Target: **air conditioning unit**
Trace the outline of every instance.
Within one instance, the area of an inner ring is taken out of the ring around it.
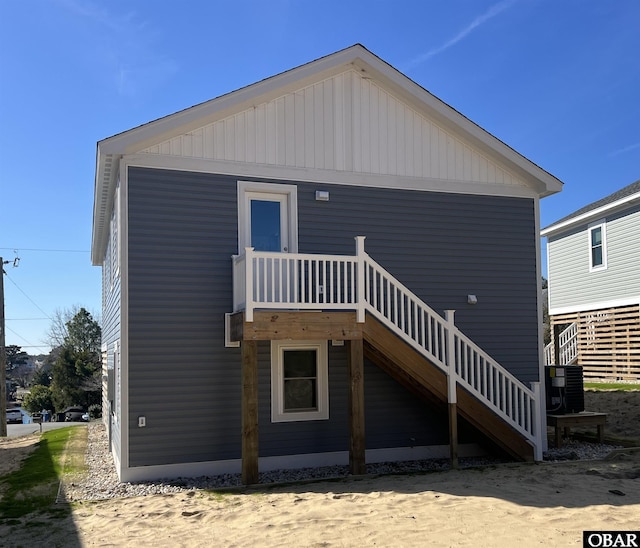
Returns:
[[[547,413],[558,414],[578,413],[584,411],[584,401],[583,370],[581,366],[573,365],[565,366],[545,366],[546,405]]]

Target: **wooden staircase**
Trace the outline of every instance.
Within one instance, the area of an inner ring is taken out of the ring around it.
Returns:
[[[363,328],[364,356],[374,363],[407,389],[429,403],[445,410],[448,399],[447,378],[445,373],[371,315],[367,314]],[[457,386],[457,408],[459,415],[508,454],[519,460],[534,461],[534,449],[527,440],[473,395],[460,386]]]
[[[229,315],[228,341],[232,344],[236,341],[272,340],[281,338],[361,341],[359,355],[354,355],[355,361],[361,361],[362,353],[403,385],[426,401],[447,407],[451,419],[460,416],[506,452],[521,460],[542,460],[543,439],[546,427],[542,422],[540,382],[533,382],[528,386],[481,348],[455,325],[454,310],[445,310],[443,317],[364,252],[364,236],[357,236],[356,255],[349,256],[259,252],[247,247],[244,254],[232,257],[234,286],[233,312],[244,312],[241,320],[234,314]],[[451,427],[455,429],[456,420],[449,420]],[[337,320],[337,316],[347,317],[349,321]],[[455,440],[457,435],[453,429],[450,437]]]

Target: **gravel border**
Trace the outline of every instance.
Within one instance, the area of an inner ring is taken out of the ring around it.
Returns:
[[[88,472],[83,479],[71,483],[61,484],[58,496],[58,502],[71,502],[134,497],[155,494],[182,493],[199,489],[243,488],[240,474],[227,474],[215,476],[204,476],[192,478],[177,478],[148,482],[132,483],[119,481],[115,468],[112,456],[109,451],[106,429],[102,422],[97,421],[87,424],[88,434],[86,458]],[[330,479],[343,479],[349,477],[349,466],[329,466],[316,468],[306,468],[294,470],[280,470],[259,473],[259,484],[271,484]],[[619,447],[605,444],[589,443],[568,439],[560,449],[551,449],[544,454],[544,461],[555,462],[573,460],[600,460]],[[442,471],[450,469],[449,459],[433,459],[405,462],[392,462],[367,464],[367,474],[378,475],[435,471]],[[504,459],[487,458],[459,458],[459,468],[466,468],[511,462]]]

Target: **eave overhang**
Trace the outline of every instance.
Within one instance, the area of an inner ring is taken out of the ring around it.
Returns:
[[[582,214],[551,225],[541,230],[541,237],[551,237],[571,229],[574,227],[587,224],[617,212],[634,206],[640,203],[640,193],[635,193],[614,202],[609,203],[601,207],[590,210]]]

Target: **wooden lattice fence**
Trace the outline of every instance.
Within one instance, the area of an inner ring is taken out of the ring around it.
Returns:
[[[578,329],[578,355],[576,364],[583,366],[584,378],[597,378],[613,380],[640,380],[640,304],[631,306],[618,307],[551,316],[552,333],[575,322]]]

